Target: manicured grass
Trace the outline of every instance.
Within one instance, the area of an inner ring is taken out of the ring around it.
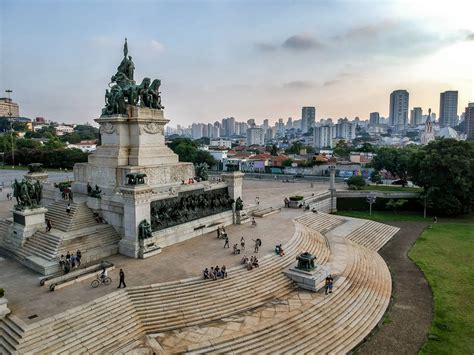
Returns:
[[[414,187],[404,187],[393,185],[368,185],[361,188],[362,190],[375,191],[386,191],[390,192],[392,191],[401,192],[422,192],[423,190],[422,188]]]
[[[410,258],[421,268],[433,291],[435,306],[435,318],[427,341],[422,349],[421,354],[474,354],[474,220],[471,215],[471,223],[435,223],[431,229],[426,229],[418,239],[409,254]]]
[[[432,218],[428,217],[424,220],[422,213],[406,213],[408,212],[394,214],[393,212],[389,211],[373,211],[371,217],[368,211],[339,211],[334,214],[339,215],[365,219],[384,222],[382,221],[425,221],[428,223],[432,223]]]

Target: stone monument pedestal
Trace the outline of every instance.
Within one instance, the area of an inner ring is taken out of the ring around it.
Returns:
[[[38,181],[42,183],[46,182],[46,181],[48,177],[48,173],[44,172],[30,172],[26,174],[25,173],[24,177],[26,180],[32,183]]]
[[[10,210],[13,214],[13,232],[14,240],[18,242],[17,246],[22,246],[27,238],[31,237],[36,231],[40,230],[44,230],[45,226],[45,214],[48,210],[42,207],[33,209],[17,210]]]
[[[153,189],[147,185],[130,185],[121,188],[124,203],[123,204],[123,217],[124,235],[119,244],[119,253],[125,255],[135,258],[140,257],[140,244],[138,234],[138,227],[141,221],[150,219],[150,205]]]
[[[226,172],[221,174],[222,180],[228,183],[228,187],[229,197],[235,201],[240,197],[242,198],[242,182],[244,175],[245,174],[239,171],[236,171],[232,172]]]
[[[285,273],[289,278],[296,282],[296,283],[300,288],[315,292],[317,292],[320,288],[324,286],[324,282],[326,277],[330,274],[328,267],[318,265],[314,270],[310,271],[306,271],[299,269],[295,267],[290,267]]]

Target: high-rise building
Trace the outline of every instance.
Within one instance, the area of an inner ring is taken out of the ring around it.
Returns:
[[[194,139],[198,139],[203,137],[203,125],[198,123],[193,123],[192,126],[192,138]]]
[[[287,121],[286,128],[288,129],[292,129],[293,127],[293,122],[292,117],[289,117]]]
[[[380,117],[379,112],[373,112],[369,114],[371,115],[370,116],[369,121],[370,126],[376,126],[380,124]]]
[[[396,90],[391,93],[390,97],[389,120],[389,125],[393,127],[396,131],[400,131],[407,128],[408,120],[409,94],[406,90]]]
[[[465,132],[468,140],[469,139],[473,139],[474,141],[474,103],[469,103],[465,110],[464,114],[465,126]]]
[[[311,127],[313,127],[315,123],[316,117],[315,111],[315,107],[303,107],[302,110],[301,129],[303,133],[305,133],[309,131]]]
[[[332,148],[333,146],[333,134],[334,126],[332,125],[325,125],[318,127],[314,127],[313,135],[314,147],[318,149],[327,148]]]
[[[440,126],[445,127],[445,126],[452,127],[457,125],[458,123],[457,111],[458,105],[458,91],[445,91],[440,94],[440,103],[439,120]]]
[[[223,134],[220,134],[227,137],[229,137],[236,135],[235,134],[236,128],[235,119],[234,117],[230,117],[222,120]]]
[[[19,106],[18,104],[13,102],[12,99],[8,98],[0,98],[0,117],[19,117]]]
[[[265,136],[263,128],[258,128],[254,127],[252,128],[248,128],[247,131],[247,146],[256,145],[264,145],[265,141],[264,142]]]
[[[266,131],[269,127],[269,121],[268,119],[264,119],[263,122],[263,126],[262,126],[265,132],[266,132]]]
[[[417,126],[423,123],[422,107],[414,107],[410,112],[410,126],[415,127],[413,126]]]
[[[336,123],[335,132],[335,137],[341,138],[345,140],[351,140],[355,138],[356,136],[356,128],[357,124],[354,122],[349,121],[347,118],[343,118],[345,119],[339,119],[337,125]]]
[[[256,126],[255,119],[249,119],[248,118],[247,123],[249,127],[253,127]]]

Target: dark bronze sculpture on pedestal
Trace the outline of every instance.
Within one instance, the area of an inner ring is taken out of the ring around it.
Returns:
[[[128,57],[128,46],[126,38],[123,52],[124,56],[120,64],[117,69],[117,73],[111,77],[111,82],[109,83],[110,91],[107,89],[105,95],[105,107],[102,111],[102,115],[126,114],[126,106],[128,105],[145,107],[155,109],[163,109],[159,88],[162,82],[158,79],[152,80],[145,77],[140,85],[136,85],[134,78],[134,74],[135,66],[130,55]]]
[[[17,203],[14,207],[18,210],[22,210],[30,208],[36,208],[40,207],[40,203],[42,198],[42,184],[38,181],[34,184],[33,184],[26,180],[18,182],[16,178],[12,185],[13,191],[13,195],[16,199]]]
[[[308,272],[313,270],[316,268],[314,262],[316,258],[315,256],[307,252],[305,252],[297,256],[298,265],[295,267],[303,271],[308,271]]]

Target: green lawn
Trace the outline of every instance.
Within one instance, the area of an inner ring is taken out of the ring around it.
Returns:
[[[440,223],[433,225],[433,229],[428,229],[420,236],[409,254],[410,258],[419,266],[424,273],[434,293],[435,311],[435,318],[431,328],[429,337],[421,352],[423,354],[474,354],[474,218],[468,223]]]
[[[375,191],[386,191],[407,192],[422,192],[423,190],[422,188],[414,187],[404,187],[393,185],[368,185],[361,188],[362,190]]]
[[[389,211],[373,211],[371,217],[368,211],[339,211],[334,214],[339,215],[366,219],[383,222],[384,221],[425,221],[428,223],[432,223],[432,218],[428,217],[424,220],[422,213],[406,213],[408,212],[394,214],[393,212]]]

